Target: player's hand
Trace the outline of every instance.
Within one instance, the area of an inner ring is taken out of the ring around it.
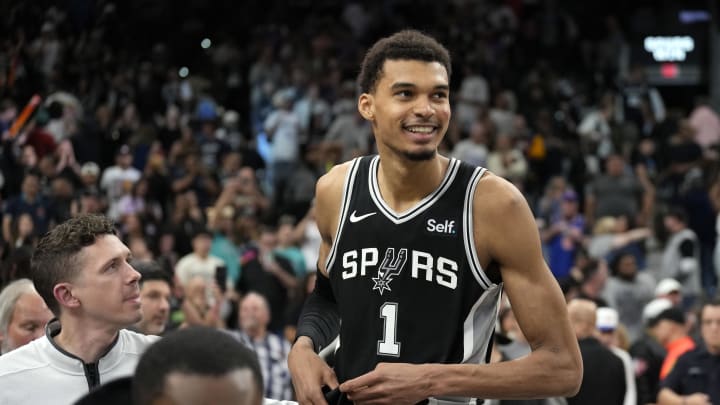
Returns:
[[[322,386],[328,386],[332,389],[336,388],[339,384],[336,376],[334,372],[322,358],[314,351],[312,343],[309,338],[302,336],[298,340],[293,346],[288,357],[288,365],[292,378],[297,400],[302,405],[327,405],[322,390]]]
[[[345,382],[340,386],[340,390],[346,394],[356,405],[365,404],[399,404],[415,404],[431,396],[428,390],[429,384],[425,366],[405,363],[379,363],[373,371]]]

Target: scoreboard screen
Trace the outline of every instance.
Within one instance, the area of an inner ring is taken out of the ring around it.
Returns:
[[[636,35],[631,47],[632,51],[631,58],[632,63],[644,66],[648,81],[654,85],[699,85],[707,82],[709,70],[709,45],[708,41],[709,29],[708,24],[710,13],[702,10],[680,10],[673,12],[673,19],[668,18],[672,23],[659,27],[650,32],[646,32]]]

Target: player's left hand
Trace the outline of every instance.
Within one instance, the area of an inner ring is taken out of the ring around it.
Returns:
[[[340,390],[357,405],[362,404],[410,404],[415,404],[431,396],[428,390],[430,385],[427,376],[426,367],[421,365],[402,363],[379,363],[373,371],[347,381],[340,385]]]

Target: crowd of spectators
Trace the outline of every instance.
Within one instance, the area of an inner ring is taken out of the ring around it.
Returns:
[[[236,304],[251,290],[259,293],[254,311],[269,312],[262,328],[292,338],[299,307],[311,286],[320,240],[314,225],[314,181],[336,163],[375,151],[370,126],[357,114],[355,78],[365,47],[382,35],[407,27],[422,29],[449,46],[453,59],[452,93],[453,119],[440,152],[488,168],[521,188],[534,212],[547,260],[568,297],[580,296],[615,309],[633,341],[643,336],[642,308],[652,300],[660,279],[676,279],[684,301],[678,305],[688,311],[716,293],[719,271],[716,218],[720,207],[719,155],[720,118],[706,100],[664,100],[663,91],[648,84],[641,66],[631,63],[630,44],[649,23],[635,16],[661,13],[650,1],[633,9],[619,2],[521,1],[310,1],[249,3],[188,1],[180,8],[170,1],[77,1],[59,5],[45,1],[12,4],[0,26],[7,34],[0,45],[0,214],[0,286],[25,276],[36,241],[48,229],[80,213],[102,213],[113,220],[136,261],[157,262],[174,281],[169,312],[172,326],[195,324],[234,329],[252,343],[252,335],[238,324],[245,311]],[[10,128],[35,93],[43,99],[29,121],[16,134]]]

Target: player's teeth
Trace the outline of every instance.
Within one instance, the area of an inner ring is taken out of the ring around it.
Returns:
[[[408,128],[411,132],[422,133],[429,133],[433,131],[433,127],[410,127]]]

